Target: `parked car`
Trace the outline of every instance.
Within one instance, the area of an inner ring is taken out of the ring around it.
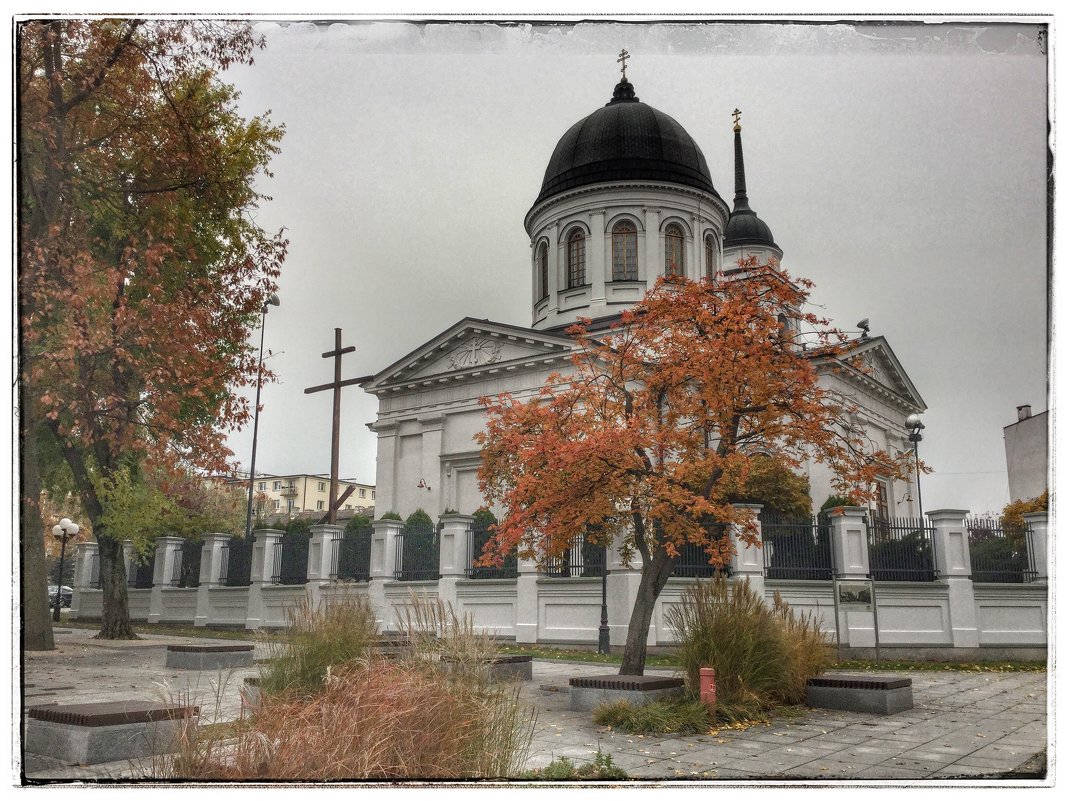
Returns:
[[[73,592],[73,588],[65,585],[58,587],[55,585],[49,585],[48,589],[49,597],[49,608],[55,608],[57,589],[60,596],[60,603],[61,607],[70,607],[72,603]]]

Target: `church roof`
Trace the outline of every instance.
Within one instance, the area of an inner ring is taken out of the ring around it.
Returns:
[[[610,103],[571,126],[559,141],[549,162],[535,206],[553,195],[580,187],[603,182],[640,180],[672,183],[699,189],[717,196],[705,158],[695,141],[678,122],[666,114],[642,102],[635,96],[634,87],[625,78],[616,86]]]

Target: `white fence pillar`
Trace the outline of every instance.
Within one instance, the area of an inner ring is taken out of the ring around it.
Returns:
[[[832,557],[836,579],[868,580],[870,573],[866,518],[867,510],[862,507],[843,506],[832,509],[829,514],[831,523]],[[838,641],[842,646],[859,647],[874,647],[876,643],[874,611],[842,609],[838,617]]]
[[[375,613],[380,630],[391,630],[394,624],[392,611],[386,603],[385,592],[385,582],[393,580],[396,567],[398,538],[405,527],[402,520],[375,520],[372,524],[373,531],[372,536],[368,595]]]
[[[170,585],[176,559],[181,559],[182,546],[184,542],[182,538],[170,536],[157,537],[153,573],[153,578],[147,622],[151,624],[159,622],[163,609],[163,588]]]
[[[1025,521],[1030,529],[1027,534],[1030,559],[1030,568],[1036,572],[1035,581],[1042,582],[1048,582],[1048,512],[1036,512],[1023,515]]]
[[[81,608],[82,593],[87,590],[92,589],[94,565],[99,571],[99,547],[96,541],[78,543],[75,561],[74,583],[70,615],[70,619],[77,619]]]
[[[733,524],[730,529],[731,542],[734,549],[731,564],[733,579],[741,581],[748,581],[752,589],[761,599],[765,599],[764,556],[761,523],[759,517],[762,505],[758,504],[734,504],[734,509],[751,513],[756,529],[757,544],[750,545],[740,537],[744,527],[740,524]]]
[[[271,529],[262,529],[253,532],[255,537],[252,551],[251,572],[251,582],[248,595],[248,606],[245,629],[257,629],[262,625],[264,612],[262,592],[264,584],[272,581],[276,549],[280,547],[280,541],[285,532],[281,530]]]
[[[641,578],[641,556],[636,552],[632,553],[630,563],[623,561],[622,552],[624,544],[632,534],[627,528],[617,533],[608,549],[607,558],[607,603],[609,630],[609,642],[611,646],[625,646],[630,620],[638,594],[638,589]],[[656,625],[656,614],[650,621],[646,645],[656,645],[658,637]]]
[[[537,564],[535,559],[530,559],[519,557],[517,564],[516,597],[516,612],[515,635],[517,643],[523,643],[532,644],[538,642],[538,623],[539,613]]]
[[[318,608],[322,598],[323,586],[337,577],[337,566],[336,561],[339,555],[340,541],[344,534],[344,530],[341,526],[332,524],[319,524],[310,526],[311,536],[308,544],[307,591],[312,609]]]
[[[459,514],[449,514],[442,517],[442,528],[440,533],[438,599],[451,605],[458,614],[457,584],[460,579],[464,578],[471,561],[480,557],[481,554],[471,554],[471,533],[473,529],[474,516]]]
[[[965,524],[968,510],[940,509],[926,513],[934,528],[934,552],[935,568],[939,574],[939,580],[944,582],[948,588],[949,615],[954,647],[978,648],[979,640],[976,605],[973,584],[971,578],[971,564],[968,533]]]
[[[211,622],[210,590],[223,584],[225,577],[221,572],[222,564],[222,554],[230,539],[229,535],[217,533],[203,535],[203,547],[201,553],[201,560],[194,623],[194,627],[205,627]]]

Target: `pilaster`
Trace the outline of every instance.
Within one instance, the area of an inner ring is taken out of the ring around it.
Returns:
[[[74,582],[70,615],[70,619],[77,619],[81,604],[81,594],[87,590],[92,589],[92,574],[94,562],[99,565],[99,547],[96,541],[77,543],[75,562]]]
[[[941,509],[926,513],[934,528],[933,540],[935,564],[940,580],[946,584],[948,589],[950,623],[954,647],[978,648],[979,644],[977,613],[971,571],[968,535],[965,526],[966,510]]]
[[[737,581],[747,581],[758,597],[765,599],[764,558],[761,523],[759,517],[762,504],[735,504],[734,508],[741,513],[751,514],[755,528],[756,544],[749,544],[742,537],[744,526],[740,523],[732,524],[730,530],[731,543],[734,551],[731,561],[732,578]]]
[[[248,594],[248,607],[245,629],[256,629],[261,627],[264,613],[262,592],[264,584],[272,581],[274,567],[275,553],[285,532],[274,529],[261,529],[253,532],[255,539],[252,550],[251,579]]]
[[[866,521],[867,509],[862,507],[844,506],[830,510],[832,549],[832,561],[837,579],[846,579],[868,580],[870,571]],[[841,645],[855,647],[874,647],[876,642],[875,619],[873,611],[843,609],[838,616],[838,640]]]
[[[516,622],[515,627],[517,643],[532,644],[538,642],[538,625],[539,607],[537,582],[538,578],[536,560],[519,557],[517,565],[516,598]]]
[[[181,551],[184,540],[178,537],[164,536],[156,539],[156,551],[153,569],[153,585],[151,590],[149,610],[147,620],[149,624],[158,623],[162,614],[163,604],[163,588],[171,586],[171,578],[174,573],[174,561],[181,558]]]
[[[457,582],[466,576],[466,572],[473,558],[478,558],[479,554],[471,554],[471,535],[474,519],[471,515],[450,514],[442,517],[442,525],[439,554],[439,562],[438,599],[451,605],[453,609],[459,612],[457,600]]]
[[[393,580],[397,562],[397,547],[398,539],[404,527],[403,521],[395,520],[375,520],[372,524],[373,531],[372,536],[368,595],[375,613],[380,629],[384,630],[393,625],[392,615],[385,598],[385,582]]]
[[[311,536],[309,543],[308,580],[306,587],[312,608],[318,608],[322,598],[322,587],[336,577],[337,569],[336,561],[340,544],[344,531],[340,525],[318,524],[310,526]]]
[[[210,589],[224,585],[225,577],[221,573],[222,554],[230,539],[229,535],[217,533],[203,535],[203,543],[194,623],[194,627],[205,627],[211,622]]]

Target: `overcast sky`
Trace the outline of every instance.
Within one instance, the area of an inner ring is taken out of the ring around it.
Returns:
[[[530,325],[530,250],[522,219],[537,195],[549,157],[567,127],[606,103],[619,76],[616,54],[629,50],[628,76],[641,100],[677,119],[701,146],[721,197],[733,199],[732,109],[741,108],[749,202],[771,229],[790,273],[815,280],[813,300],[844,329],[869,317],[872,334],[884,335],[929,406],[920,456],[936,471],[923,481],[924,507],[998,510],[1008,499],[1002,427],[1016,421],[1016,406],[1029,403],[1037,413],[1047,406],[1046,200],[1047,60],[1036,26],[1005,24],[571,23],[523,25],[346,21],[336,23],[258,22],[268,42],[252,67],[228,71],[248,116],[268,109],[287,132],[263,189],[274,198],[258,216],[265,229],[285,226],[292,244],[280,284],[281,305],[268,313],[265,344],[280,382],[263,387],[257,469],[271,473],[327,472],[330,458],[330,393],[303,395],[303,388],[331,380],[332,364],[319,355],[332,348],[334,327],[356,351],[343,359],[343,378],[375,373],[466,316]],[[375,481],[375,398],[352,386],[342,393],[341,475],[363,482]],[[252,427],[230,438],[235,452],[247,465]]]

